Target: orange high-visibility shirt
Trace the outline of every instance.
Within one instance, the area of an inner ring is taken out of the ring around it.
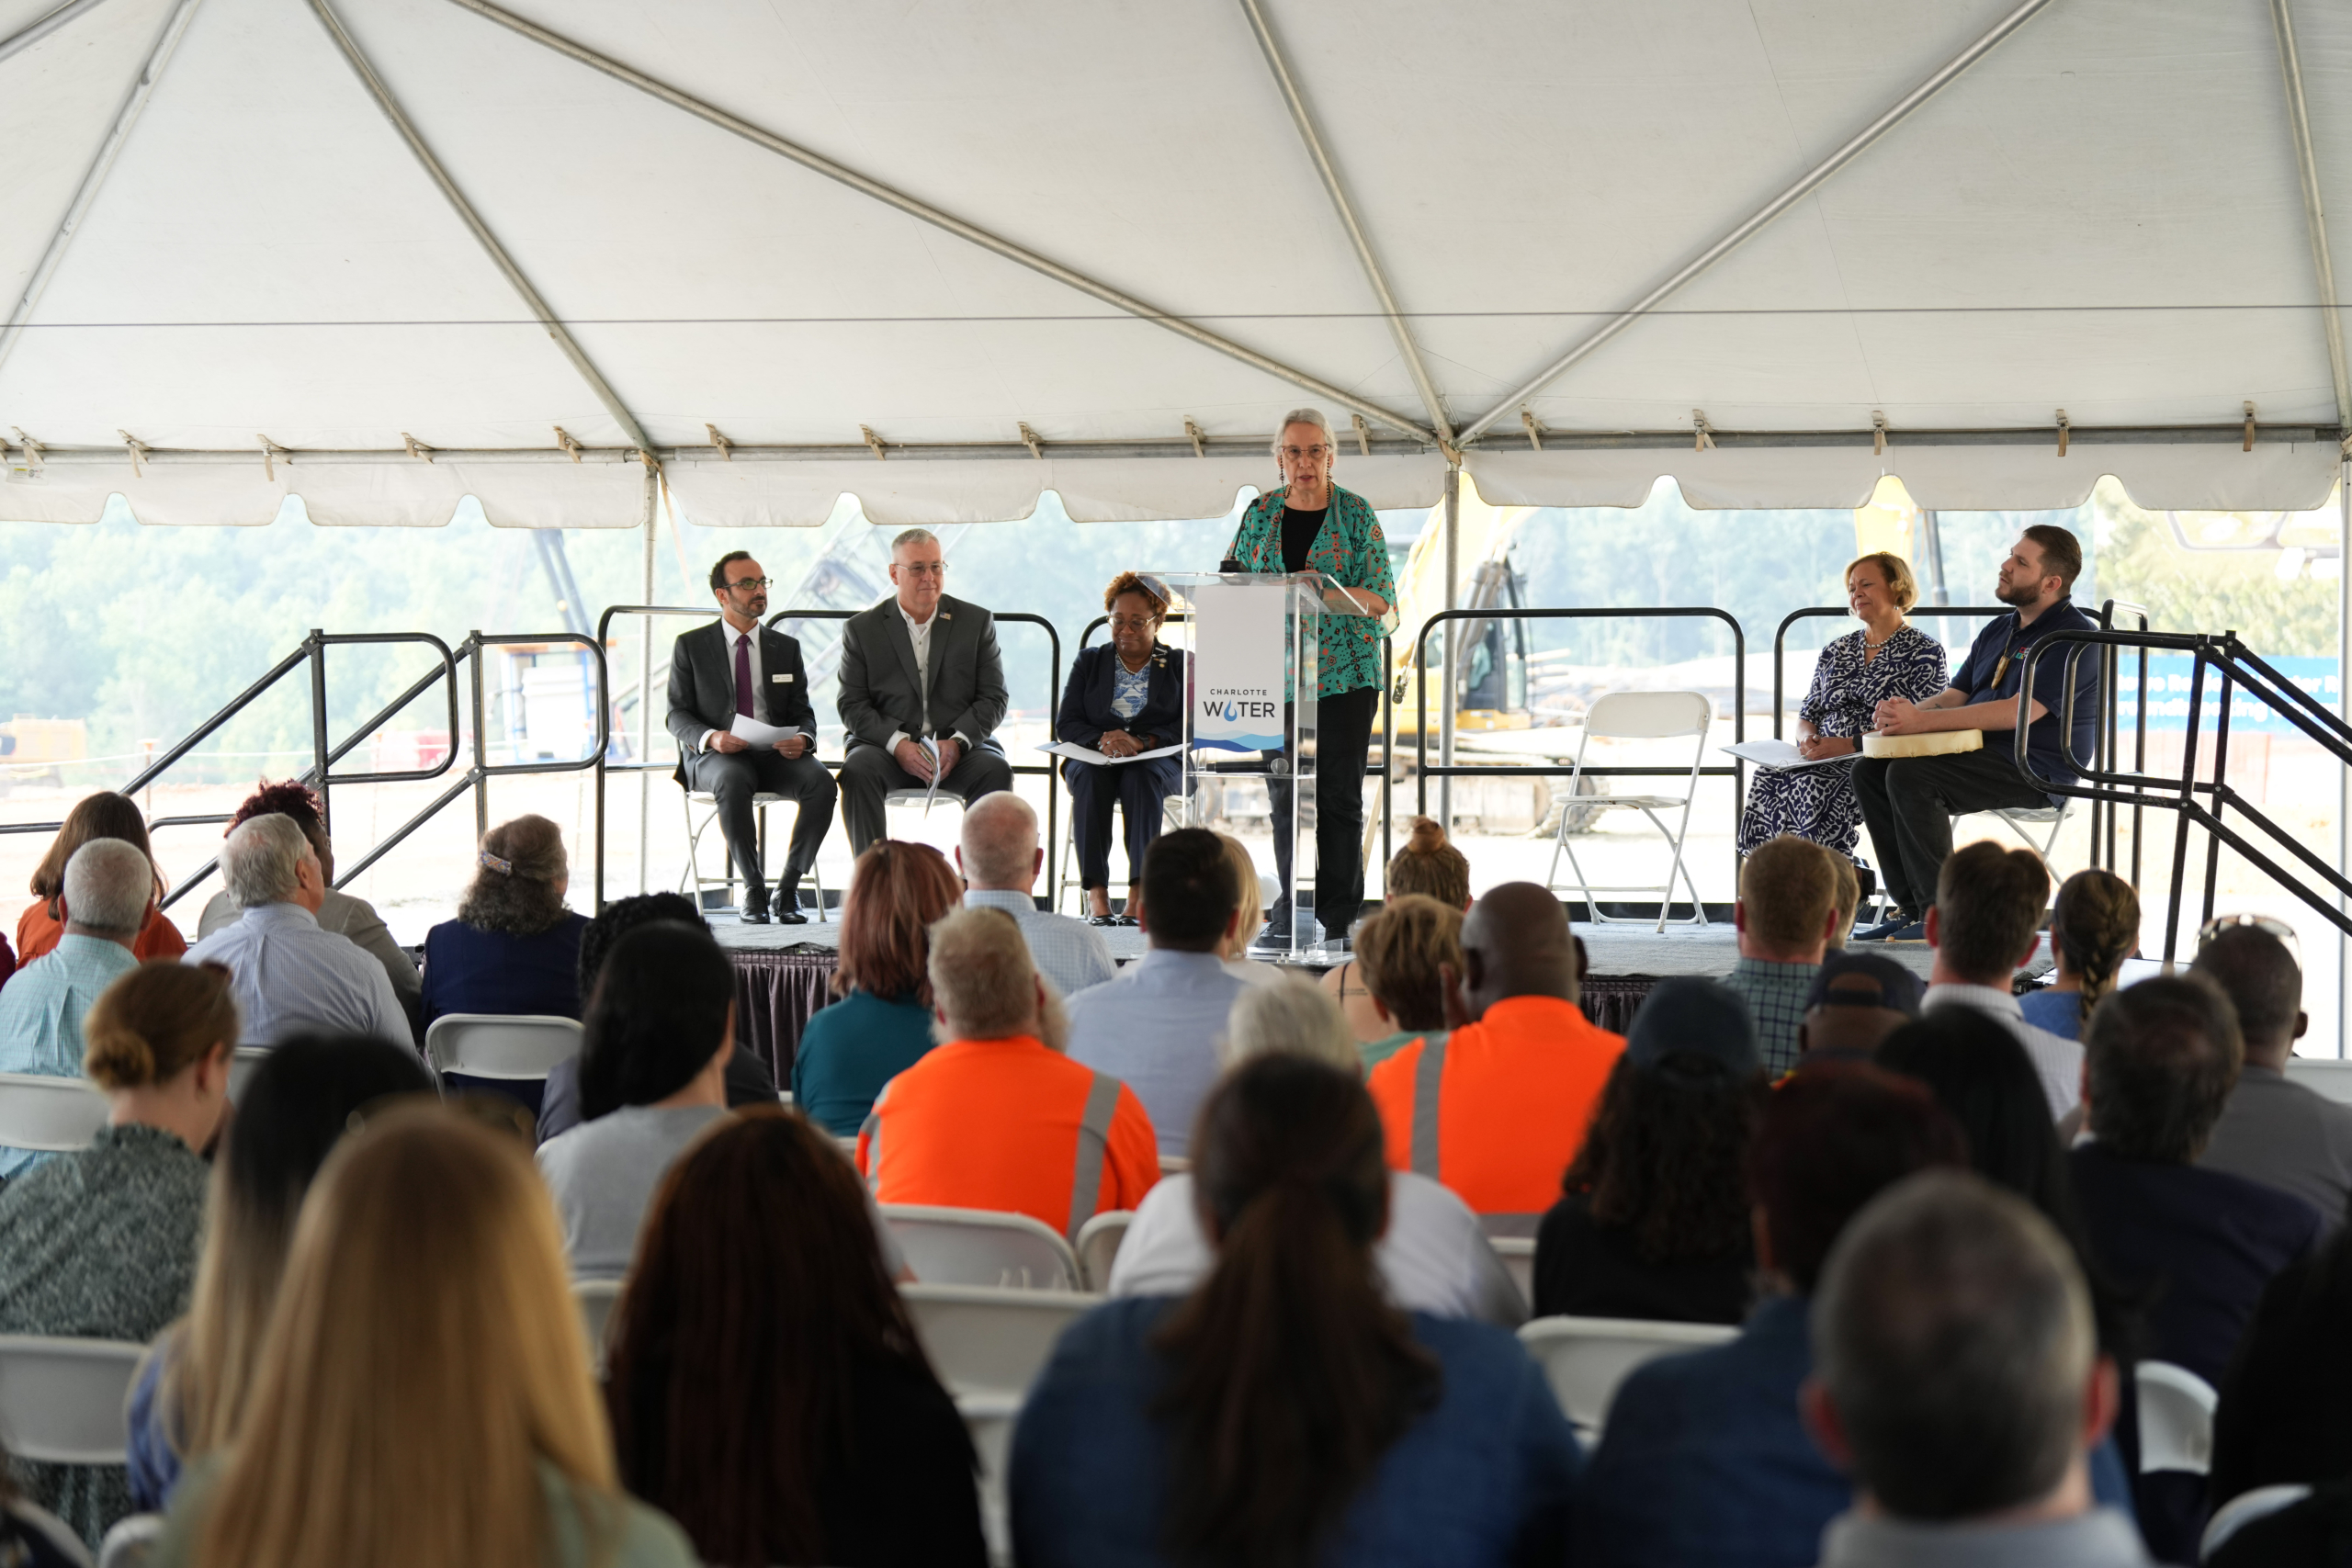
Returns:
[[[1622,1036],[1597,1028],[1573,1002],[1526,995],[1498,1001],[1476,1022],[1453,1031],[1438,1043],[1413,1041],[1374,1069],[1367,1084],[1384,1119],[1388,1165],[1439,1179],[1481,1214],[1542,1214],[1559,1198],[1561,1179],[1580,1146],[1602,1089],[1626,1043]]]
[[[17,929],[17,955],[20,965],[54,950],[63,933],[63,923],[50,914],[47,900],[37,900],[21,914]],[[185,953],[188,945],[174,921],[159,908],[150,910],[134,941],[132,954],[142,962],[156,958],[177,959]]]
[[[1140,1100],[1120,1080],[1099,1074],[1028,1036],[955,1042],[935,1047],[885,1085],[859,1134],[855,1161],[879,1203],[936,1205],[1025,1213],[1070,1238],[1096,1213],[1136,1208],[1159,1178],[1158,1143]]]

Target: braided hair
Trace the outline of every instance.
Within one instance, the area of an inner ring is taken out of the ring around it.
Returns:
[[[2051,921],[2052,938],[2067,969],[2080,978],[2082,1004],[2086,1015],[2112,987],[2120,964],[2137,946],[2142,916],[2140,902],[2132,886],[2109,871],[2089,868],[2068,878],[2058,890]]]

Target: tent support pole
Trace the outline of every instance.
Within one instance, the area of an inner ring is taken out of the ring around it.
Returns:
[[[1462,443],[1470,442],[1712,266],[1835,175],[2048,5],[2051,0],[2025,0],[1996,25],[1791,186],[1628,308],[1561,355],[1461,432]]]
[[[5,325],[0,327],[0,363],[5,363],[92,208],[192,17],[198,0],[175,0],[147,57],[120,106],[107,133],[85,172]],[[55,11],[0,46],[0,58],[34,40],[44,31],[61,25],[81,7],[68,6]]]
[[[311,6],[361,82],[431,179],[520,298],[568,358],[626,436],[650,462],[655,444],[463,195],[326,0],[310,0]]]
[[[660,603],[655,594],[658,558],[656,546],[659,513],[672,503],[665,479],[657,473],[648,473],[649,489],[642,561],[641,604],[650,605]],[[637,762],[650,760],[653,720],[652,616],[643,615],[640,619],[639,679],[640,727]],[[638,894],[648,892],[650,862],[650,802],[653,774],[639,772],[639,862]]]
[[[1444,608],[1450,612],[1458,607],[1458,530],[1461,470],[1458,461],[1449,466],[1444,482],[1443,509]],[[1442,767],[1450,770],[1453,764],[1457,659],[1460,622],[1447,622],[1444,634],[1440,757]],[[1454,829],[1451,796],[1453,775],[1450,771],[1440,774],[1439,819],[1450,839]],[[1416,672],[1419,680],[1427,681],[1426,668]]]
[[[482,0],[451,0],[456,4],[547,48],[882,203],[1124,311],[1303,389],[1322,399],[1435,446],[1440,445],[1437,434],[1408,418],[1141,300],[777,135],[555,32]]]
[[[1362,226],[1338,171],[1329,154],[1313,116],[1293,74],[1261,0],[1238,0],[1295,125],[1382,310],[1442,449],[1453,452],[1453,431],[1440,396],[1383,269]]]
[[[2339,464],[2338,633],[2337,637],[2339,713],[2352,722],[2352,688],[2344,677],[2352,667],[2352,450],[2347,450]],[[2335,936],[2338,961],[2336,1055],[2339,1059],[2347,1055],[2347,1021],[2352,1018],[2352,947],[2340,929]],[[2339,767],[2337,790],[2336,868],[2340,877],[2352,855],[2352,771]],[[2347,901],[2339,894],[2339,910],[2347,907]]]
[[[2347,376],[2346,354],[2334,277],[2322,193],[2310,128],[2300,55],[2288,0],[2271,0],[2271,8],[2285,89],[2290,128],[2294,148],[2321,310],[2321,318],[2330,363],[2339,425],[2352,425],[2352,376]]]
[[[67,0],[17,33],[0,40],[0,61],[5,61],[70,23],[82,14],[102,4],[104,0]]]

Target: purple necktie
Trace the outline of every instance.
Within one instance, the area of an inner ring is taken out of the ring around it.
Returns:
[[[735,655],[736,713],[746,717],[754,717],[752,680],[750,659],[748,636],[739,636]]]

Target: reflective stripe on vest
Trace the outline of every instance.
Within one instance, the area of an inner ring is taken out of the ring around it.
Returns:
[[[865,1140],[867,1158],[865,1180],[870,1191],[878,1194],[882,1169],[883,1123],[880,1114],[880,1096],[877,1097],[862,1126],[861,1133]],[[854,1149],[851,1156],[854,1164]]]
[[[1093,1217],[1107,1156],[1108,1135],[1116,1111],[1122,1081],[1099,1072],[1093,1073],[1079,1131],[1067,1236],[1074,1241],[1081,1227]]]
[[[1440,1111],[1446,1042],[1424,1038],[1415,1072],[1410,1141],[1411,1171],[1433,1180],[1441,1179]]]

